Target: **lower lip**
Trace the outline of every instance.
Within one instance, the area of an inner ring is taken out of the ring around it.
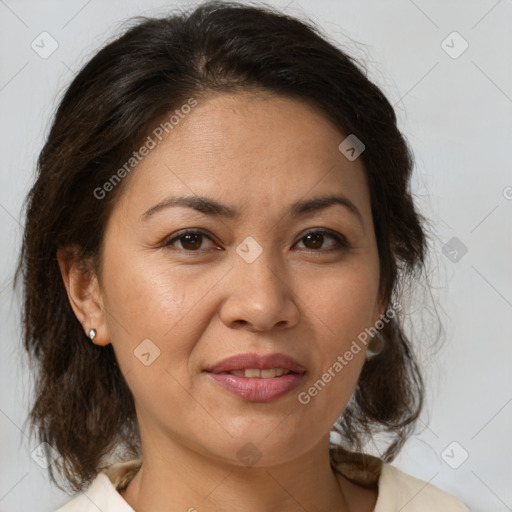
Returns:
[[[304,377],[304,373],[300,374],[292,373],[278,377],[272,378],[251,378],[241,377],[229,374],[218,374],[207,372],[221,387],[247,401],[262,402],[269,402],[277,399],[285,395],[298,386]]]

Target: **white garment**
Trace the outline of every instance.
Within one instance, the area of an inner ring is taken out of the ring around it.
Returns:
[[[433,485],[416,478],[387,463],[383,463],[381,473],[378,482],[378,497],[374,512],[470,512],[468,508],[453,497]],[[123,476],[135,467],[135,463],[141,459],[135,459],[134,461],[118,462],[109,466],[108,471],[101,471],[91,483],[88,489],[73,498],[57,510],[55,512],[107,512],[134,512],[133,508],[124,500],[117,490],[120,486]]]

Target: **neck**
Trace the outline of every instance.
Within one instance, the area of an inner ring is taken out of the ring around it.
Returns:
[[[240,466],[202,455],[176,443],[166,452],[158,448],[161,444],[153,442],[147,447],[143,446],[143,465],[121,495],[136,510],[158,510],[164,512],[173,512],[178,510],[219,512],[228,509],[241,509],[245,512],[301,512],[305,510],[348,512],[352,509],[346,494],[353,494],[355,485],[343,477],[333,473],[329,461],[329,442],[328,437],[310,451],[287,463],[266,467],[254,466],[250,467]]]

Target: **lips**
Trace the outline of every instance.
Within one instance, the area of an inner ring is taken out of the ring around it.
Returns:
[[[283,354],[276,353],[268,355],[248,354],[237,355],[223,360],[204,370],[216,384],[229,393],[247,401],[258,402],[271,402],[286,395],[302,383],[306,371],[305,368],[292,358]]]
[[[233,356],[225,359],[207,368],[205,371],[216,374],[244,371],[247,370],[259,370],[263,377],[266,376],[264,370],[285,370],[286,373],[305,373],[306,369],[291,357],[280,353],[262,355],[250,353]],[[258,377],[255,373],[253,377]]]

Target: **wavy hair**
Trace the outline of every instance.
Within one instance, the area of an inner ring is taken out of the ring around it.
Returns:
[[[310,21],[297,19],[268,6],[212,1],[162,17],[136,17],[122,33],[99,50],[76,75],[62,97],[37,162],[37,177],[26,198],[24,235],[14,283],[23,279],[23,345],[28,353],[35,382],[35,397],[29,415],[32,431],[61,455],[49,468],[51,480],[61,488],[53,473],[56,468],[75,492],[91,482],[115,449],[121,447],[128,456],[140,456],[140,440],[133,398],[120,369],[111,345],[101,347],[91,343],[71,309],[56,257],[58,248],[76,247],[78,261],[93,262],[93,269],[101,268],[101,250],[107,218],[124,188],[122,183],[99,201],[93,191],[104,184],[141,143],[160,120],[192,97],[200,98],[209,92],[266,91],[308,102],[334,122],[342,134],[354,134],[367,146],[361,157],[368,181],[381,273],[379,292],[390,302],[408,281],[424,268],[427,242],[424,220],[415,207],[410,188],[414,156],[398,128],[394,109],[381,90],[369,80],[363,65],[336,45]],[[379,458],[391,462],[411,433],[423,405],[424,387],[419,367],[399,317],[387,322],[381,332],[387,342],[383,351],[365,363],[353,396],[333,429],[341,439],[331,446],[330,455],[333,471],[343,461],[365,460],[356,457],[377,432],[388,436],[387,446]]]

